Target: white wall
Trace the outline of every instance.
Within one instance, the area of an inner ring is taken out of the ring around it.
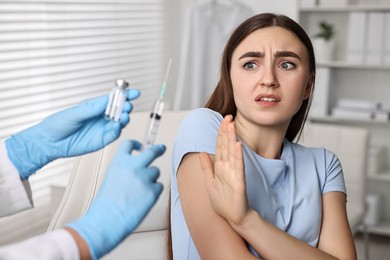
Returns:
[[[295,20],[299,19],[298,18],[298,0],[278,0],[266,1],[256,0],[258,1],[250,0],[239,0],[249,6],[250,6],[258,13],[269,12],[281,14],[286,15]]]

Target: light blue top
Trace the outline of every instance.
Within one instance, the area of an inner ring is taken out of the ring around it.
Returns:
[[[247,192],[250,207],[259,212],[261,216],[281,229],[293,236],[306,242],[312,246],[317,246],[321,226],[322,208],[321,194],[334,191],[346,192],[341,164],[336,156],[331,152],[322,148],[310,148],[291,143],[286,139],[283,144],[281,160],[263,158],[250,149],[247,145],[243,144]],[[219,113],[204,108],[200,108],[193,111],[185,118],[179,130],[172,157],[171,192],[171,207],[172,239],[174,259],[200,259],[199,255],[187,227],[181,207],[176,175],[177,170],[184,155],[191,152],[206,152],[210,154],[215,154],[216,139],[219,126],[223,118]],[[248,245],[254,255],[258,256],[256,252]]]

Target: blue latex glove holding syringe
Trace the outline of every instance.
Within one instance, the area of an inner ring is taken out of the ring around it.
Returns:
[[[159,96],[154,103],[150,118],[150,123],[146,131],[143,145],[137,141],[124,141],[120,146],[111,164],[106,173],[105,178],[99,191],[86,214],[67,226],[77,232],[87,243],[92,258],[97,259],[109,252],[130,234],[139,224],[157,200],[163,188],[161,183],[157,182],[159,174],[159,169],[150,165],[153,161],[164,153],[166,149],[164,145],[154,145],[155,140],[164,105],[163,99],[166,88],[166,83],[172,61],[170,59]],[[133,107],[130,102],[140,96],[140,91],[133,89],[128,89],[128,83],[122,79],[117,79],[115,83],[115,87],[109,96],[104,96],[88,100],[78,105],[51,115],[40,123],[14,135],[5,140],[8,156],[18,171],[22,180],[27,180],[34,173],[48,163],[58,158],[73,157],[96,151],[111,143],[119,137],[122,129],[129,123],[129,115]],[[140,154],[132,155],[133,150],[139,150]],[[128,203],[120,203],[124,200]],[[108,212],[107,207],[111,208]]]

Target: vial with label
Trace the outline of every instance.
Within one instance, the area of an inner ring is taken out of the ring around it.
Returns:
[[[105,118],[109,120],[119,121],[124,103],[126,100],[126,90],[129,85],[125,80],[121,79],[117,79],[115,82],[115,85],[110,94],[108,103],[105,112]]]

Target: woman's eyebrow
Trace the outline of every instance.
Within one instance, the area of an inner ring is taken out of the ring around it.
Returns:
[[[239,57],[239,60],[245,58],[262,58],[264,57],[264,53],[263,52],[251,51],[245,53]],[[298,59],[301,60],[301,58],[295,53],[291,51],[277,51],[274,56],[277,58],[280,57],[293,57]]]
[[[301,58],[295,53],[291,51],[280,51],[276,52],[274,56],[277,58],[280,57],[293,57],[299,59],[297,60],[301,60]]]
[[[264,53],[260,52],[252,51],[248,52],[247,52],[243,54],[243,55],[239,57],[239,60],[243,58],[251,57],[260,58],[264,57]]]

